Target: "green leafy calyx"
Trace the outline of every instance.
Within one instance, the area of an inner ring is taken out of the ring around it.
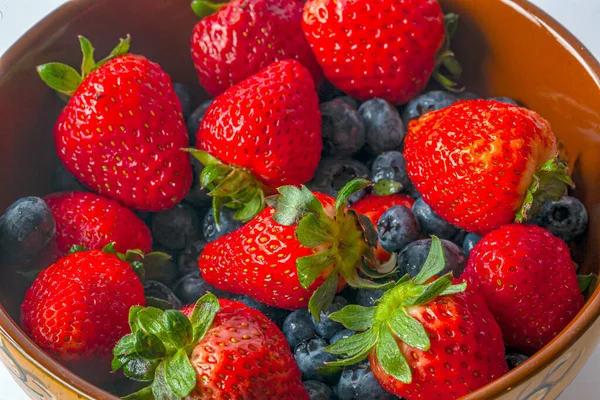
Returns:
[[[204,18],[213,14],[218,11],[222,8],[227,5],[227,2],[223,3],[215,3],[211,1],[207,0],[193,0],[191,3],[191,7],[195,14],[201,18]]]
[[[423,325],[410,315],[411,307],[425,305],[440,296],[452,295],[466,290],[466,284],[453,284],[451,274],[435,278],[445,268],[445,257],[441,241],[433,235],[430,253],[419,274],[411,279],[407,276],[403,277],[394,287],[389,290],[371,307],[352,305],[330,315],[330,319],[339,322],[349,329],[361,332],[327,347],[328,352],[342,357],[341,359],[327,364],[333,367],[340,367],[354,364],[361,361],[373,352],[378,362],[389,375],[407,384],[412,381],[412,373],[408,363],[397,344],[399,340],[409,346],[424,351],[429,350],[431,343],[428,335]]]
[[[123,337],[113,349],[112,372],[122,369],[126,376],[134,380],[149,383],[148,387],[126,397],[126,399],[178,399],[188,396],[196,386],[196,372],[190,362],[189,356],[211,326],[216,314],[220,309],[219,300],[212,294],[208,293],[197,301],[192,314],[189,318],[179,311],[171,310],[164,311],[153,307],[131,307],[129,321],[132,333]]]
[[[462,92],[464,88],[458,86],[457,82],[461,77],[463,70],[459,62],[455,57],[454,53],[451,49],[451,42],[455,34],[458,27],[459,15],[452,13],[445,14],[445,36],[443,44],[436,56],[436,67],[433,73],[432,77],[447,90],[455,92]]]
[[[61,63],[49,63],[38,66],[37,71],[43,81],[49,86],[61,94],[69,97],[73,95],[79,86],[88,75],[99,68],[113,58],[128,53],[130,46],[130,37],[129,35],[124,39],[120,39],[119,43],[111,52],[109,56],[96,63],[94,59],[94,49],[90,41],[82,36],[78,36],[83,57],[80,72],[69,66]]]

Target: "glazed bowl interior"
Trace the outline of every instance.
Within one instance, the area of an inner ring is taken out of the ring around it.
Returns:
[[[575,256],[583,273],[599,273],[600,222],[600,143],[600,66],[575,38],[540,10],[523,0],[441,0],[445,11],[454,11],[461,16],[460,27],[453,46],[465,69],[463,84],[470,90],[480,94],[510,96],[547,118],[564,147],[577,186],[576,195],[586,204],[590,218],[590,226],[585,240],[577,245]],[[57,96],[40,81],[35,70],[36,65],[50,61],[59,61],[78,66],[81,59],[76,35],[82,34],[90,39],[100,55],[107,54],[121,36],[132,34],[132,52],[142,54],[159,63],[177,81],[193,85],[200,99],[208,97],[198,85],[189,53],[189,37],[197,20],[184,0],[159,0],[150,2],[143,0],[73,0],[64,5],[32,29],[0,59],[0,211],[21,196],[46,194],[50,189],[51,173],[58,162],[53,145],[53,124],[62,106]],[[59,379],[95,399],[115,399],[111,395],[77,377],[38,349],[18,328],[19,308],[27,283],[12,273],[16,266],[0,265],[0,327],[30,356]],[[595,287],[585,307],[567,329],[527,363],[498,380],[470,395],[470,399],[489,399],[502,394],[560,355],[588,329],[600,313],[600,289]]]

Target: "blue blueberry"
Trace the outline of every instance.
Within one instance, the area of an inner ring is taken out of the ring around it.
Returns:
[[[72,174],[61,164],[56,167],[53,173],[51,180],[51,187],[53,192],[74,191],[88,191],[90,190],[86,187]]]
[[[519,105],[517,101],[511,98],[506,97],[502,96],[498,96],[500,97],[491,97],[487,99],[490,100],[494,100],[503,103],[514,105],[518,106]]]
[[[392,104],[383,99],[375,98],[364,103],[359,107],[359,112],[364,122],[366,133],[367,148],[374,154],[379,154],[386,151],[396,150],[400,148],[406,135],[406,130],[398,111]]]
[[[455,241],[458,239],[462,239],[463,231],[440,217],[426,204],[422,198],[419,198],[415,203],[412,210],[419,222],[422,231],[426,236],[434,235],[440,238]]]
[[[477,243],[483,238],[482,236],[474,233],[469,233],[465,235],[465,236],[462,247],[466,255],[468,256]]]
[[[203,231],[204,237],[207,243],[213,242],[221,237],[233,232],[241,227],[242,223],[239,221],[234,219],[235,210],[223,206],[220,212],[220,225],[216,224],[214,217],[213,208],[209,209],[203,221]]]
[[[586,231],[588,223],[588,214],[583,203],[576,198],[571,196],[563,196],[560,200],[553,202],[546,202],[542,208],[539,214],[534,220],[536,224],[547,229],[556,236],[568,242],[583,234]]]
[[[360,305],[364,307],[372,307],[378,299],[382,297],[385,292],[384,290],[379,290],[359,289],[356,294],[356,304]]]
[[[328,102],[322,103],[320,107],[322,119],[323,153],[330,156],[347,157],[351,156],[356,153],[364,146],[366,138],[365,129],[363,122],[357,110],[346,102],[338,98]]]
[[[329,339],[329,344],[333,344],[343,339],[345,339],[349,337],[354,335],[356,332],[348,329],[342,329],[344,330],[339,331]]]
[[[343,325],[330,319],[329,320],[329,315],[335,312],[339,311],[345,307],[348,303],[346,299],[340,296],[336,296],[333,300],[332,304],[326,312],[321,312],[320,317],[320,322],[317,322],[315,318],[311,316],[312,321],[314,325],[316,333],[327,340],[331,338],[334,334],[343,329],[344,329]]]
[[[233,296],[233,299],[242,303],[249,307],[259,311],[263,314],[273,322],[280,328],[282,327],[284,322],[290,313],[288,310],[272,307],[263,303],[259,302],[252,298],[248,296],[241,295]]]
[[[302,382],[305,388],[310,400],[335,400],[336,398],[332,389],[326,384],[322,382],[311,380]]]
[[[194,242],[188,245],[179,255],[177,259],[177,269],[180,276],[184,276],[190,273],[199,271],[198,260],[206,245],[205,241],[201,239]]]
[[[144,293],[146,297],[157,298],[168,302],[172,305],[174,310],[179,310],[182,308],[183,304],[179,298],[175,295],[171,289],[162,283],[160,282],[150,280],[146,280],[144,284]]]
[[[315,328],[312,321],[312,317],[307,309],[300,309],[292,312],[287,316],[283,324],[282,330],[288,342],[292,348],[294,348],[301,343],[315,336]]]
[[[429,253],[431,245],[431,239],[423,239],[411,243],[407,246],[399,253],[397,263],[399,269],[398,271],[401,276],[407,274],[411,277],[416,276],[420,271]],[[453,243],[446,240],[442,240],[442,245],[446,259],[446,266],[439,276],[452,272],[455,277],[459,277],[465,269],[467,258],[463,250]]]
[[[199,178],[204,168],[204,166],[194,157],[190,156],[193,170],[193,182],[190,190],[185,198],[185,201],[191,204],[195,207],[201,210],[207,210],[210,206],[212,202],[212,198],[208,195],[208,191],[204,188],[202,186]]]
[[[376,183],[382,180],[389,180],[398,182],[402,184],[403,190],[407,190],[413,186],[407,173],[406,168],[406,162],[402,153],[397,151],[391,151],[380,154],[374,161],[371,168],[372,177],[372,181]]]
[[[462,92],[455,95],[459,100],[471,100],[482,99],[480,98],[482,97],[477,94],[472,92],[464,91],[466,92]]]
[[[174,284],[173,291],[178,298],[185,304],[194,304],[197,300],[208,292],[210,292],[220,298],[224,298],[228,299],[232,297],[230,293],[220,290],[209,284],[202,278],[199,271],[195,271],[185,276]]]
[[[198,240],[202,237],[200,218],[195,208],[185,203],[181,203],[170,209],[156,214],[152,217],[151,229],[154,239],[168,249],[177,251],[182,250],[190,244]]]
[[[50,208],[41,198],[35,197],[26,197],[18,200],[8,207],[4,213],[0,217],[0,258],[11,261],[32,261],[42,254],[43,250],[49,247],[54,241],[56,229],[55,221]]]
[[[385,390],[379,383],[374,376],[367,361],[356,365],[345,367],[342,373],[338,384],[338,388],[337,392],[339,400],[393,400],[398,398]]]
[[[419,238],[420,232],[419,223],[411,210],[403,206],[396,206],[387,210],[380,218],[377,224],[378,237],[381,245],[387,252],[392,253],[401,251],[405,246]]]
[[[458,101],[458,98],[453,94],[445,91],[436,90],[432,91],[426,92],[416,97],[407,104],[402,115],[403,122],[408,125],[409,122],[420,117],[429,112],[442,109],[450,106]]]
[[[196,138],[201,122],[205,116],[206,112],[212,103],[212,100],[208,100],[203,102],[193,111],[189,117],[186,122],[190,143],[191,146],[194,147],[196,143]]]
[[[332,354],[324,350],[328,345],[324,338],[316,337],[302,343],[297,346],[294,351],[294,357],[302,374],[303,380],[315,380],[330,383],[335,382],[339,376],[339,373],[334,372],[330,373],[323,371],[319,371],[320,368],[325,366],[325,363],[335,361],[336,357]]]
[[[505,355],[505,356],[509,369],[513,369],[517,367],[521,364],[528,360],[529,357],[525,355],[516,353],[509,353]]]
[[[184,118],[186,120],[188,119],[193,110],[194,105],[193,94],[189,86],[185,84],[181,83],[173,83],[173,87],[176,94],[181,104]]]
[[[336,197],[340,189],[347,183],[356,178],[363,178],[368,179],[370,174],[369,170],[366,165],[357,160],[349,159],[341,159],[333,157],[334,158],[323,158],[318,168],[312,181],[307,185],[311,190],[316,191]]]

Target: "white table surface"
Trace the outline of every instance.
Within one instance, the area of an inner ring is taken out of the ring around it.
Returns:
[[[574,33],[596,56],[600,59],[600,26],[598,22],[600,18],[600,0],[531,0],[547,11]],[[65,2],[65,0],[0,0],[0,55],[29,28],[36,22],[57,6]],[[592,400],[600,398],[600,347],[573,383],[561,396],[561,400]],[[8,400],[27,400],[27,398],[16,384],[15,384],[3,365],[0,369],[0,387],[2,391],[0,398]]]

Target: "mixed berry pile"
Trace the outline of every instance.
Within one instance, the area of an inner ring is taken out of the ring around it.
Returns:
[[[173,81],[157,63],[130,52],[131,38],[122,39],[109,56],[97,62],[91,42],[79,36],[83,59],[80,71],[58,62],[38,66],[39,76],[67,102],[53,130],[60,164],[53,177],[53,194],[19,199],[0,216],[0,249],[5,265],[14,265],[30,284],[21,307],[21,327],[43,350],[84,377],[128,399],[238,399],[273,400],[456,399],[474,391],[515,368],[557,336],[581,309],[592,276],[578,276],[569,245],[585,234],[588,221],[585,206],[568,192],[574,186],[549,122],[509,98],[483,98],[455,84],[462,71],[450,45],[459,17],[444,14],[436,0],[236,0],[222,4],[193,0],[192,9],[202,17],[191,34],[191,55],[202,86],[214,99],[199,103],[200,93]]]

